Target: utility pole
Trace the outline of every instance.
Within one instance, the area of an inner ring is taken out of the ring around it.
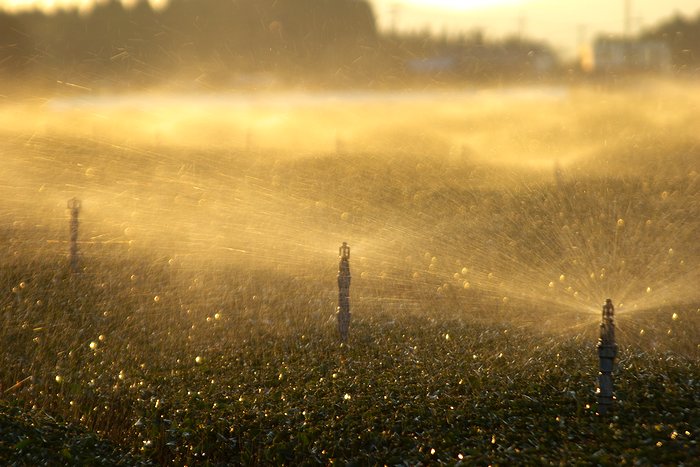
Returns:
[[[396,37],[398,33],[398,23],[401,11],[402,5],[398,2],[393,2],[390,7],[390,17],[391,25],[390,23],[391,33],[392,36]]]
[[[631,40],[631,0],[624,0],[624,40]]]
[[[523,41],[525,37],[527,26],[527,17],[525,13],[521,12],[517,19],[517,36],[520,41]]]

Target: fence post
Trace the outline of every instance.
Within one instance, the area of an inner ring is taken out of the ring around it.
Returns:
[[[337,312],[338,325],[341,342],[346,343],[348,339],[350,321],[351,317],[349,299],[349,293],[351,278],[349,263],[350,253],[350,248],[345,241],[339,249],[339,260],[338,280],[339,294]]]
[[[70,270],[73,274],[79,272],[78,243],[79,214],[81,206],[81,202],[77,198],[73,198],[68,201],[67,206],[70,211],[71,216],[70,221],[70,237],[69,250]]]
[[[607,299],[602,309],[602,320],[600,326],[600,335],[597,346],[599,358],[599,370],[597,395],[598,397],[598,413],[605,416],[612,408],[615,397],[614,398],[613,379],[612,375],[615,359],[617,356],[618,348],[615,340],[614,307],[611,299]]]

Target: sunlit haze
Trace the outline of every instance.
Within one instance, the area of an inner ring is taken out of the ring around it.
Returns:
[[[471,2],[416,0],[405,1],[383,0],[373,0],[380,25],[387,30],[394,28],[417,31],[428,30],[439,34],[444,32],[451,34],[480,30],[490,37],[525,36],[552,42],[556,49],[569,56],[573,55],[582,42],[590,42],[599,34],[621,35],[625,28],[625,1],[594,0],[584,1],[530,0],[476,1]],[[630,29],[635,32],[678,13],[693,15],[700,13],[700,4],[695,0],[672,0],[660,2],[656,0],[629,0]]]

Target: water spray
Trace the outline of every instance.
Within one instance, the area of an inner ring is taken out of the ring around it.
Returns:
[[[618,349],[615,340],[614,309],[611,299],[606,299],[602,309],[602,321],[600,325],[600,336],[597,346],[599,358],[599,373],[598,380],[599,386],[597,391],[598,399],[598,412],[601,416],[607,414],[612,408],[614,398],[612,373]]]
[[[69,248],[70,270],[73,274],[79,272],[78,245],[79,212],[81,208],[81,202],[77,198],[73,198],[68,201],[67,206],[71,213],[70,224],[70,244]]]
[[[338,325],[341,342],[346,343],[348,339],[349,327],[351,317],[349,299],[349,293],[351,278],[349,263],[350,253],[350,248],[345,241],[339,249],[339,260],[338,280],[339,294],[337,312]]]

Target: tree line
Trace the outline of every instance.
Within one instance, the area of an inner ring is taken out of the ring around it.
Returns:
[[[391,85],[426,79],[441,81],[522,78],[559,69],[558,59],[548,44],[515,37],[489,42],[480,32],[450,37],[423,33],[379,34],[374,14],[367,0],[172,0],[164,10],[155,10],[144,0],[128,8],[116,0],[96,5],[88,14],[69,9],[47,14],[36,11],[16,14],[0,13],[0,76],[15,78],[19,81],[36,80],[87,83],[91,86],[139,87],[177,80],[216,86],[256,84],[265,79],[278,79],[286,83],[317,83],[337,85]],[[671,49],[674,65],[677,69],[696,70],[700,67],[700,15],[694,19],[676,17],[640,35],[639,39],[654,38],[664,40]]]
[[[359,0],[174,0],[162,11],[153,10],[144,0],[129,9],[116,0],[97,5],[86,15],[74,10],[59,11],[51,15],[36,12],[0,15],[0,72],[16,74],[28,73],[57,79],[76,75],[88,80],[127,80],[137,82],[156,82],[180,74],[193,77],[205,75],[214,80],[236,73],[271,72],[292,75],[299,73],[311,74],[341,69],[348,64],[362,61],[368,48],[376,46],[377,36],[374,16],[368,2]]]

